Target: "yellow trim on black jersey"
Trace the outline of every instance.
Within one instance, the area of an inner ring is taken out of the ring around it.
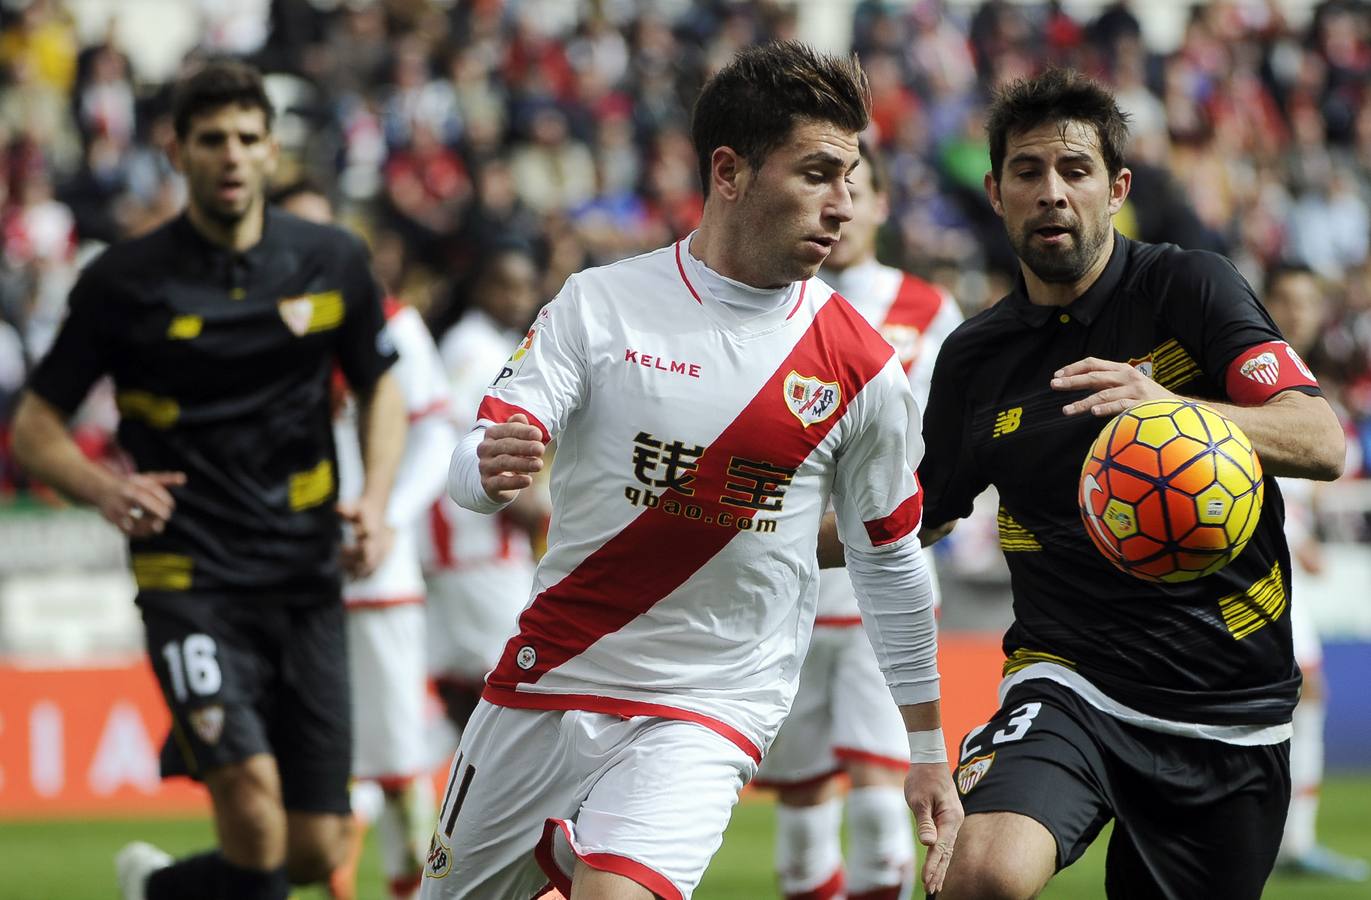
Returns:
[[[1003,666],[1002,675],[1006,677],[1035,663],[1045,662],[1057,664],[1074,670],[1077,666],[1073,661],[1047,652],[1018,649],[1007,658]]]
[[[167,332],[167,339],[172,340],[190,340],[199,336],[203,326],[203,320],[201,316],[195,315],[179,315],[172,319]]]
[[[167,553],[137,553],[131,555],[131,564],[136,583],[140,590],[182,591],[190,589],[192,584],[194,563],[190,556]]]
[[[1189,382],[1201,374],[1200,367],[1176,339],[1171,338],[1161,344],[1152,351],[1151,356],[1153,364],[1153,381],[1166,388],[1173,389]]]
[[[311,318],[306,333],[313,333],[338,327],[344,319],[344,305],[341,291],[335,290],[307,295],[312,302]]]
[[[1276,562],[1268,574],[1251,585],[1244,592],[1231,594],[1218,600],[1220,611],[1229,630],[1235,639],[1242,640],[1271,622],[1277,621],[1284,613],[1287,605],[1279,562]]]
[[[1033,534],[1015,520],[1008,512],[1004,506],[1000,506],[997,515],[997,524],[1001,549],[1005,552],[1024,552],[1041,551],[1042,547]]]
[[[116,404],[121,415],[127,418],[139,419],[154,428],[165,430],[175,425],[179,418],[179,404],[174,398],[159,396],[140,390],[119,391],[116,396]]]
[[[334,487],[333,466],[330,460],[325,459],[309,470],[291,475],[289,483],[289,501],[290,509],[297,512],[316,506],[326,501],[331,495]]]

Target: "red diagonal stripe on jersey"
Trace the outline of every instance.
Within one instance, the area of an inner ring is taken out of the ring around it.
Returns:
[[[813,322],[758,392],[701,456],[689,498],[668,489],[661,501],[696,504],[704,510],[700,521],[669,514],[660,508],[647,509],[561,580],[537,596],[519,619],[519,632],[511,638],[487,683],[505,689],[532,682],[633,620],[682,585],[739,533],[737,529],[704,523],[703,518],[729,514],[737,518],[752,518],[756,511],[720,503],[719,497],[729,495],[727,469],[735,455],[756,457],[761,434],[769,451],[765,462],[790,469],[802,463],[842,417],[851,399],[878,373],[892,354],[890,346],[845,302],[828,302],[818,311]],[[822,421],[805,428],[788,407],[782,386],[790,371],[840,384],[839,408]],[[526,669],[517,664],[519,652],[531,646],[536,658]]]
[[[896,296],[886,315],[884,324],[902,325],[914,327],[923,332],[933,320],[944,301],[944,295],[937,287],[914,276],[906,274],[901,283]]]
[[[916,490],[888,515],[880,519],[863,523],[873,546],[880,546],[896,542],[916,529],[920,522],[922,513],[923,493],[915,477]]]
[[[480,404],[477,415],[478,421],[487,420],[498,424],[507,422],[513,415],[520,414],[526,417],[529,423],[538,428],[541,433],[541,438],[544,443],[548,443],[551,439],[550,432],[536,416],[522,408],[490,396],[485,396]]]

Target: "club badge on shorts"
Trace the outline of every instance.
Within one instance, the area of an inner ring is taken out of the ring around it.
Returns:
[[[956,773],[956,782],[960,794],[966,795],[975,787],[988,771],[993,763],[995,752],[986,755],[974,757],[959,767]]]
[[[216,744],[222,734],[224,722],[224,709],[219,703],[192,710],[187,716],[193,732],[206,744],[211,745]]]
[[[432,878],[444,878],[452,869],[452,854],[450,848],[444,844],[436,830],[432,837],[426,860],[424,876]]]
[[[803,376],[793,370],[786,377],[783,383],[784,398],[790,410],[806,428],[824,421],[833,415],[841,402],[841,389],[839,383],[824,381],[815,376]]]

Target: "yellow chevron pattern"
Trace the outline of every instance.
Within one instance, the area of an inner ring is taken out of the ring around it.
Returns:
[[[1076,669],[1076,664],[1071,660],[1045,652],[1020,649],[1007,658],[1003,666],[1002,675],[1006,677],[1034,663],[1043,662],[1054,663],[1072,669]]]
[[[1185,384],[1201,374],[1198,364],[1173,337],[1164,342],[1152,351],[1153,369],[1153,380],[1165,388],[1172,389]]]
[[[1009,513],[1004,506],[1000,506],[997,515],[997,521],[1000,545],[1004,552],[1024,552],[1041,551],[1042,547],[1033,534],[1017,522]]]
[[[1279,563],[1275,563],[1268,574],[1251,585],[1245,591],[1228,595],[1219,600],[1220,611],[1230,632],[1237,641],[1252,634],[1268,624],[1277,621],[1284,614],[1287,604]]]

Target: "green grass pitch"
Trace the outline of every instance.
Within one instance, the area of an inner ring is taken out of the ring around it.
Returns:
[[[112,865],[113,854],[125,841],[147,839],[176,854],[204,849],[212,839],[208,821],[133,819],[111,821],[0,822],[0,900],[118,900]],[[769,900],[778,896],[771,868],[774,809],[766,797],[749,797],[737,808],[724,843],[695,895],[698,900]],[[1321,841],[1336,849],[1365,858],[1371,856],[1371,774],[1333,776],[1325,783],[1319,823]],[[1048,900],[1095,900],[1103,895],[1104,840],[1103,835],[1080,862],[1058,875],[1042,896]],[[1371,885],[1345,885],[1275,876],[1263,896],[1272,900],[1348,900],[1371,896]],[[380,900],[384,895],[376,848],[370,836],[359,879],[359,896],[365,900]],[[297,891],[295,900],[323,900],[322,891]]]

